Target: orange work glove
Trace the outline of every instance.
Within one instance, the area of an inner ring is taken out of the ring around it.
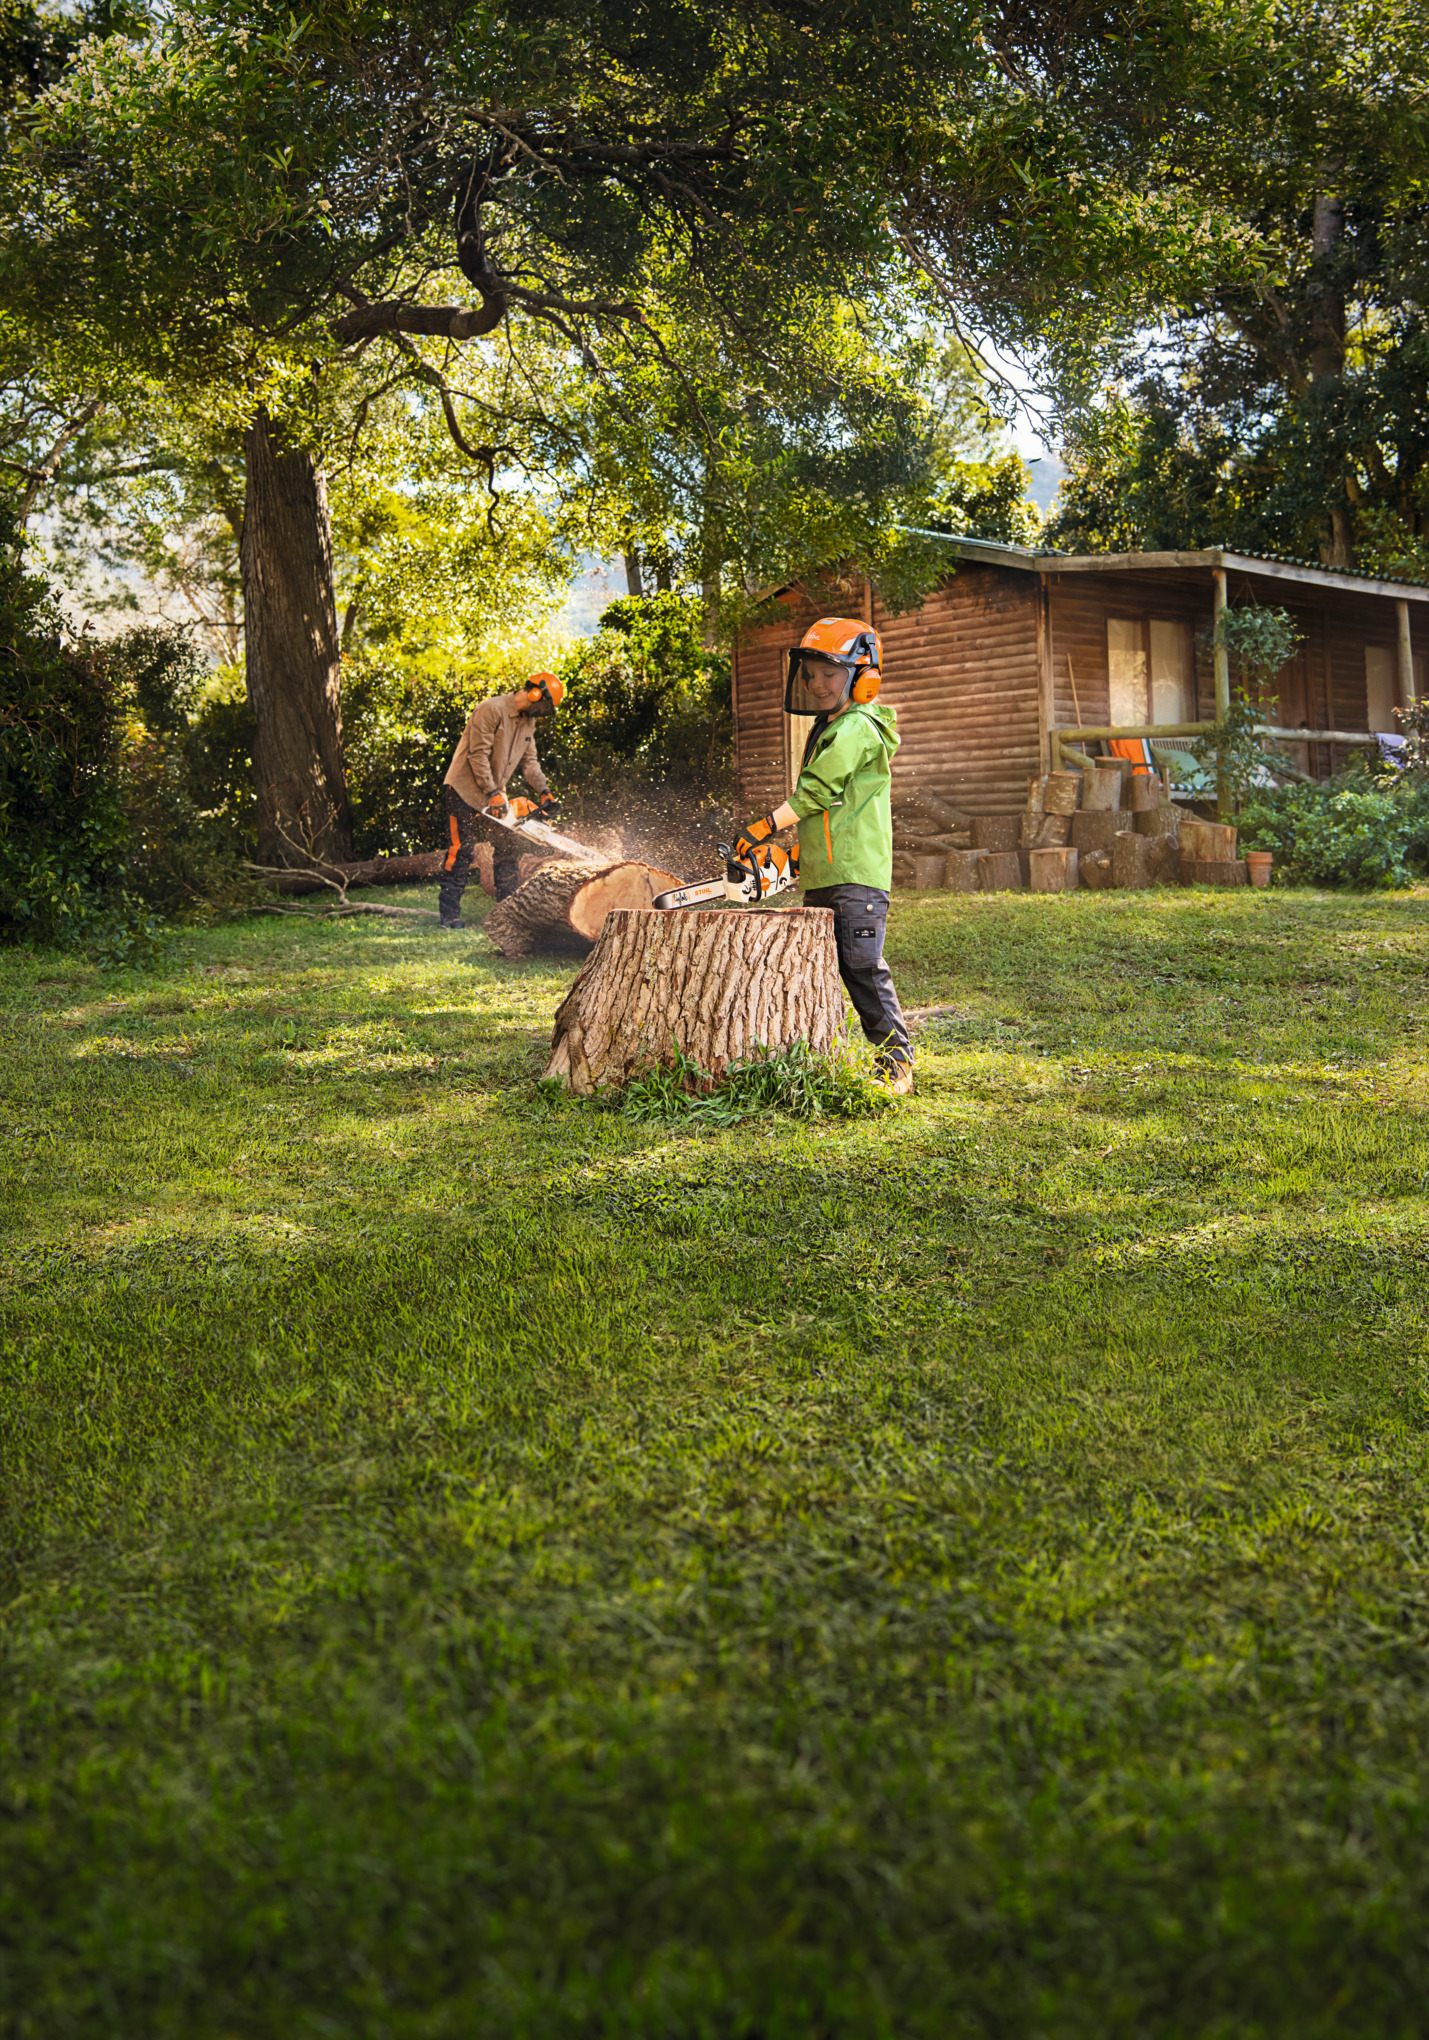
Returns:
[[[744,829],[736,838],[733,846],[735,857],[739,859],[747,859],[753,856],[759,846],[767,842],[776,831],[772,811],[747,823]]]

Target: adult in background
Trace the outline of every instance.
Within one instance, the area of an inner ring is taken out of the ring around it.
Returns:
[[[439,894],[441,927],[455,930],[466,926],[459,913],[477,840],[487,840],[492,846],[495,899],[505,899],[519,884],[520,839],[496,818],[515,818],[505,788],[518,767],[542,820],[549,821],[560,811],[537,760],[534,720],[555,714],[564,693],[561,681],[551,673],[538,672],[518,691],[481,701],[469,718],[445,775],[444,796],[449,835]]]
[[[774,834],[798,822],[798,879],[805,903],[833,908],[840,975],[868,1040],[877,1048],[881,1078],[897,1096],[913,1092],[914,1075],[909,1033],[883,950],[892,874],[891,759],[899,744],[895,711],[877,700],[882,680],[880,635],[854,618],[822,618],[786,653],[785,714],[814,718],[791,800],[747,825],[734,846],[737,856],[748,857]]]

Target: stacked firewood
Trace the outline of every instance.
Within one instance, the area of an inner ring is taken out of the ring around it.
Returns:
[[[968,850],[949,852],[946,885],[955,890],[1065,892],[1084,886],[1137,888],[1176,881],[1180,875],[1179,834],[1183,818],[1156,775],[1125,773],[1119,762],[1090,772],[1060,771],[1031,778],[1025,811],[973,817]]]
[[[1031,778],[1024,812],[969,816],[931,788],[901,788],[894,798],[894,884],[969,892],[1028,889],[1048,893],[1107,888],[1142,889],[1158,884],[1203,883],[1230,886],[1247,884],[1247,865],[1236,857],[1236,832],[1233,826],[1199,821],[1170,800],[1167,786],[1159,775],[1112,760],[1085,772],[1066,770]]]
[[[972,817],[933,788],[921,785],[898,785],[893,796],[893,876],[896,886],[938,887],[948,883],[948,867],[953,858],[968,851]]]

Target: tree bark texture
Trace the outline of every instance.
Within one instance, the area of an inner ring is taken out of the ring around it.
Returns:
[[[283,895],[298,895],[330,890],[327,879],[358,888],[386,885],[403,885],[433,880],[439,876],[444,855],[440,850],[424,853],[340,862],[326,860],[311,868],[263,874],[264,883]]]
[[[600,938],[556,1015],[551,1055],[545,1074],[582,1093],[624,1083],[655,1064],[672,1062],[676,1048],[717,1078],[761,1044],[773,1050],[804,1040],[814,1052],[826,1051],[843,1031],[844,1009],[831,910],[822,907],[759,911],[612,910],[606,917]]]
[[[301,865],[306,857],[343,861],[351,858],[351,824],[341,744],[339,658],[329,517],[321,469],[310,453],[275,446],[267,413],[260,409],[245,435],[246,493],[241,555],[245,616],[247,693],[257,724],[253,759],[258,805],[260,856],[264,863]]]
[[[482,928],[504,956],[515,957],[542,954],[587,954],[596,942],[608,913],[616,909],[650,909],[655,895],[681,882],[671,874],[638,861],[589,863],[552,861],[543,863],[511,896],[491,910]]]

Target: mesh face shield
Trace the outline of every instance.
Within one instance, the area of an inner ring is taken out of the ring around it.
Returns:
[[[784,709],[787,714],[810,717],[830,714],[841,706],[848,696],[856,669],[854,663],[835,659],[816,651],[794,646],[786,654]]]

